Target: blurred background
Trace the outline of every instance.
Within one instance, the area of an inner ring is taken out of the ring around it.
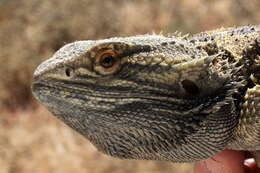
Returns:
[[[174,164],[165,162],[120,160],[106,156],[97,152],[91,144],[55,118],[32,98],[30,87],[31,77],[36,66],[49,57],[63,45],[77,40],[100,39],[115,36],[125,36],[149,33],[171,33],[180,30],[183,34],[194,33],[217,28],[251,24],[260,24],[260,0],[254,0],[127,0],[9,0],[0,0],[0,131],[0,173],[53,173],[69,173],[73,172],[84,173],[186,173],[192,172],[192,164]]]

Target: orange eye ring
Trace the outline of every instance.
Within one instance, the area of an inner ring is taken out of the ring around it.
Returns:
[[[116,53],[112,50],[108,49],[110,50],[104,50],[98,54],[97,53],[96,60],[96,65],[95,69],[100,73],[105,74],[109,74],[115,72],[117,70],[120,63],[120,59]]]
[[[116,62],[116,58],[113,54],[109,53],[105,53],[101,55],[99,62],[101,66],[105,68],[109,68],[113,66]]]

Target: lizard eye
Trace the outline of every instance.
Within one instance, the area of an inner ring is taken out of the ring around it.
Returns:
[[[96,56],[96,60],[95,67],[94,67],[97,72],[101,74],[111,74],[118,70],[118,69],[120,65],[120,59],[118,55],[112,50],[103,50],[103,51],[97,54]]]
[[[109,53],[107,53],[103,54],[100,58],[100,65],[105,68],[109,68],[113,66],[115,64],[116,60],[116,59],[113,55]]]

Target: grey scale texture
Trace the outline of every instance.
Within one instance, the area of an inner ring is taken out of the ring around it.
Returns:
[[[209,158],[217,152],[227,148],[237,150],[246,150],[252,152],[260,164],[260,157],[260,93],[260,25],[225,28],[204,32],[190,36],[186,35],[174,34],[166,36],[151,34],[126,37],[118,37],[100,40],[79,41],[65,45],[35,70],[32,86],[33,95],[56,116],[69,126],[87,138],[99,151],[112,156],[121,158],[155,160],[178,162],[192,162]]]

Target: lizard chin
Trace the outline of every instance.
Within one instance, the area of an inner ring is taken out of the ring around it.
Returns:
[[[137,159],[154,160],[171,161],[186,162],[205,159],[213,155],[217,152],[225,148],[226,144],[231,138],[234,126],[237,125],[232,100],[228,98],[229,103],[220,101],[217,105],[213,104],[211,108],[202,109],[201,112],[185,114],[179,114],[173,111],[169,111],[169,107],[159,106],[156,101],[145,102],[144,100],[139,102],[120,105],[115,104],[113,109],[98,109],[92,104],[88,103],[87,96],[76,102],[72,97],[68,97],[63,92],[59,92],[58,87],[49,87],[46,82],[35,82],[32,86],[34,96],[41,102],[56,116],[72,128],[84,136],[100,151],[108,155],[115,157],[129,159]],[[219,126],[214,125],[216,121],[220,121]],[[185,118],[185,123],[180,121]],[[207,111],[215,109],[215,112]],[[204,136],[206,132],[208,137]],[[160,105],[164,105],[161,101]],[[84,104],[84,108],[81,106]]]

